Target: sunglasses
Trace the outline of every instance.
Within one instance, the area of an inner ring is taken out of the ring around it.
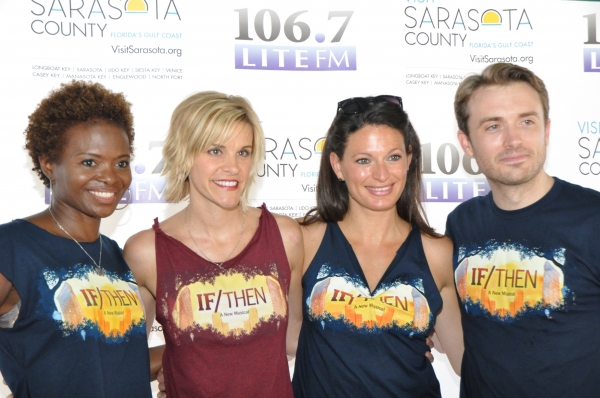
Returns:
[[[403,106],[401,97],[394,96],[388,95],[380,95],[380,96],[364,98],[365,97],[359,97],[351,98],[338,102],[338,112],[341,111],[349,115],[355,115],[363,112],[369,106],[376,102],[387,102],[392,103],[398,105],[402,110]]]

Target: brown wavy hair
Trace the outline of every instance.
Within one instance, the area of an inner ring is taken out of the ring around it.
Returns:
[[[353,133],[368,125],[386,125],[396,130],[403,135],[407,154],[413,154],[407,175],[406,185],[396,205],[398,215],[407,222],[418,226],[423,233],[433,237],[440,237],[428,223],[421,201],[422,193],[422,174],[421,147],[420,142],[416,132],[409,120],[407,113],[397,104],[386,102],[373,102],[364,112],[354,115],[349,115],[339,111],[335,117],[327,133],[326,140],[321,157],[317,188],[317,206],[309,211],[304,218],[300,225],[309,225],[316,222],[337,222],[342,220],[348,211],[349,201],[349,194],[346,184],[338,179],[330,164],[330,153],[335,153],[341,161],[344,155],[348,139]]]

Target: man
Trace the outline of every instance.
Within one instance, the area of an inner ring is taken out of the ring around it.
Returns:
[[[600,214],[600,193],[549,176],[543,169],[550,131],[548,94],[542,80],[525,68],[510,64],[493,64],[480,74],[467,77],[458,88],[455,99],[455,112],[459,127],[458,138],[465,153],[474,157],[492,189],[487,196],[474,198],[458,206],[448,217],[447,232],[454,242],[454,273],[461,308],[465,342],[461,386],[461,397],[600,397],[600,337]]]

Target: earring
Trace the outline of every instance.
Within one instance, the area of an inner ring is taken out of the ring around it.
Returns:
[[[132,195],[130,189],[128,188],[127,192],[129,193],[129,197],[127,202],[124,207],[119,208],[115,208],[115,210],[122,210],[126,208],[131,202],[132,198]]]
[[[343,183],[344,182],[346,181],[342,178],[338,178],[338,181]]]

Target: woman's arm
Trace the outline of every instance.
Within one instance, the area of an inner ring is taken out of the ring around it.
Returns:
[[[163,354],[165,349],[165,345],[162,345],[149,348],[150,363],[150,367],[151,381],[157,380],[158,371],[162,371],[162,362]],[[163,381],[164,383],[164,378]]]
[[[317,223],[306,226],[299,227],[299,225],[294,222],[301,232],[300,253],[297,255],[298,261],[295,272],[297,276],[292,276],[292,285],[290,289],[290,298],[294,289],[294,303],[297,313],[295,317],[290,316],[290,323],[288,327],[288,361],[290,356],[295,356],[300,331],[302,324],[302,288],[301,281],[304,274],[319,247],[323,237],[326,227],[326,223]],[[301,221],[301,218],[295,221]],[[292,309],[289,314],[292,315]],[[292,297],[289,301],[292,302]]]
[[[0,272],[0,315],[3,315],[9,312],[16,305],[20,298],[18,293],[11,282]]]
[[[154,231],[150,229],[139,232],[129,238],[124,247],[123,255],[136,280],[140,292],[144,307],[146,320],[147,334],[149,336],[155,317],[155,307],[156,283],[157,277],[156,266],[155,243]],[[158,372],[162,366],[162,355],[164,350],[164,346],[150,348],[150,367],[151,379],[155,380]]]
[[[449,238],[445,237],[441,238],[433,238],[423,235],[423,245],[425,253],[430,269],[438,287],[443,301],[443,308],[437,315],[435,327],[435,331],[443,348],[449,359],[454,371],[460,376],[462,357],[464,349],[464,345],[461,321],[461,317],[454,283],[452,261],[452,243]]]
[[[302,289],[301,284],[303,260],[303,239],[300,227],[294,220],[288,217],[280,216],[275,216],[281,234],[291,271],[290,288],[288,298],[288,306],[289,310],[288,325],[286,336],[286,352],[288,356],[288,360],[295,357],[302,320],[302,307],[301,303],[302,297]]]

